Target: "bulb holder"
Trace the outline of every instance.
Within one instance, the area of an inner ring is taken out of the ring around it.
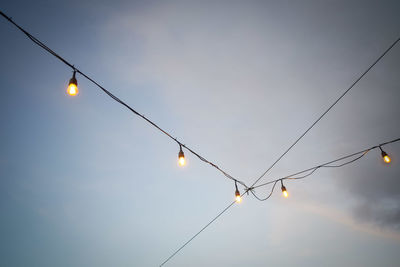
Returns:
[[[238,189],[236,189],[235,193],[235,197],[240,197],[241,195]]]
[[[242,199],[241,195],[238,189],[236,189],[235,194],[235,200],[238,204],[239,203],[243,200]]]
[[[76,86],[77,88],[77,79],[74,77],[70,79],[69,84],[70,86],[72,84]]]
[[[69,85],[74,84],[77,88],[78,84],[75,74],[76,76],[76,71],[73,72],[73,77],[70,79],[69,84]]]
[[[287,192],[286,188],[283,184],[281,187],[282,192]]]

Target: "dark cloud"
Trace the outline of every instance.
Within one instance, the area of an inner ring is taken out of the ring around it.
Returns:
[[[400,231],[400,197],[395,197],[390,200],[396,202],[395,206],[387,205],[385,198],[376,202],[366,201],[357,205],[354,209],[354,213],[357,217],[359,219],[363,221],[370,222],[383,227],[388,227],[398,231]]]
[[[360,221],[375,224],[375,225],[400,231],[400,181],[399,177],[400,169],[396,157],[393,156],[394,159],[391,164],[385,165],[381,160],[379,150],[373,150],[361,161],[355,166],[342,171],[339,180],[339,186],[346,189],[347,193],[355,203],[353,207],[354,216]],[[389,153],[393,151],[393,155],[400,153],[400,144],[392,144],[383,148]]]

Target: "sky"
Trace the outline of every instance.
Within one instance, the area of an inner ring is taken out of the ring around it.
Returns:
[[[134,108],[158,124],[188,146],[247,184],[251,184],[355,81],[400,34],[399,1],[40,1],[4,0],[0,9],[28,31]],[[177,249],[234,200],[234,182],[186,151],[187,164],[183,169],[177,165],[178,145],[107,96],[78,74],[79,95],[73,98],[65,93],[72,70],[34,44],[6,20],[0,18],[0,71],[1,85],[0,110],[0,266],[158,266]],[[304,180],[284,182],[291,196],[285,200],[277,189],[268,201],[260,202],[253,197],[245,195],[242,202],[232,207],[164,266],[397,266],[400,259],[400,142],[383,147],[393,157],[390,166],[382,163],[379,150],[370,151],[363,159],[342,168],[322,169]],[[266,182],[399,137],[400,95],[400,47],[396,46],[261,180]],[[271,188],[259,188],[256,193],[264,197]]]

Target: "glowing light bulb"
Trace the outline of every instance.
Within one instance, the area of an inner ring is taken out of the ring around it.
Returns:
[[[236,188],[235,193],[235,201],[238,203],[240,203],[242,199],[240,192],[238,189],[237,185],[237,181],[235,179],[235,190]]]
[[[281,186],[282,184],[281,189],[284,197],[286,198],[290,195],[289,194],[286,188],[283,184],[282,179],[281,182]]]
[[[239,190],[236,190],[235,193],[235,201],[238,203],[240,203],[242,199],[241,195],[240,194]]]
[[[391,162],[391,159],[388,154],[384,151],[383,151],[381,147],[379,147],[381,151],[381,155],[382,157],[384,162],[388,164]]]
[[[383,161],[386,163],[390,163],[391,161],[391,159],[387,153],[383,151],[382,154]]]
[[[79,91],[78,89],[78,85],[76,77],[75,78],[76,71],[74,71],[73,76],[70,80],[69,83],[67,90],[67,93],[72,96],[73,96],[77,95]]]
[[[76,85],[71,83],[70,83],[67,89],[67,93],[72,96],[74,96],[78,94],[78,89]]]
[[[178,162],[179,166],[184,166],[186,165],[186,161],[184,155],[184,153],[181,146],[180,149],[178,156]]]
[[[178,163],[180,166],[184,166],[186,163],[186,161],[184,157],[179,157]]]

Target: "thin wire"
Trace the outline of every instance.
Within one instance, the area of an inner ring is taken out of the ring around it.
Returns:
[[[251,190],[268,185],[280,180],[291,180],[302,179],[309,176],[314,173],[317,169],[322,168],[336,168],[344,166],[354,162],[360,159],[365,156],[368,152],[381,146],[382,146],[400,141],[400,138],[398,138],[393,140],[385,142],[375,146],[365,149],[364,150],[347,155],[343,156],[339,158],[319,165],[291,174],[278,179],[272,180],[268,182],[249,188],[249,190]],[[330,164],[334,163],[353,157],[358,155],[361,155],[351,160],[342,164],[334,165]],[[307,172],[311,172],[301,177],[293,177]]]
[[[342,164],[336,165],[325,165],[321,167],[328,168],[336,168],[344,166],[352,163],[360,159],[366,155],[370,150],[367,150],[358,157],[354,159],[349,161]]]
[[[303,171],[297,173],[292,175],[287,176],[259,185],[249,189],[252,193],[254,197],[260,201],[264,201],[268,199],[271,195],[270,193],[266,198],[262,198],[256,195],[254,189],[257,188],[269,185],[273,183],[275,188],[275,184],[279,181],[286,180],[298,180],[306,178],[310,176],[319,169],[322,168],[334,167],[335,168],[344,166],[354,162],[362,158],[365,154],[369,152],[371,150],[367,149],[369,150],[360,153],[364,153],[362,155],[356,158],[342,164],[336,165],[324,165],[326,164],[319,165]],[[305,175],[301,176],[293,177],[294,176],[306,172],[310,172]],[[339,159],[334,162],[339,161],[344,159]],[[353,154],[349,157],[354,156]]]
[[[76,68],[70,63],[56,53],[36,38],[14,22],[12,19],[0,11],[0,14],[25,34],[30,39],[35,43],[67,65],[97,86],[113,99],[127,108],[135,114],[139,116],[163,133],[180,145],[199,158],[199,159],[215,168],[228,178],[242,185],[246,188],[246,190],[257,188],[253,186],[268,173],[291,149],[315,126],[338,102],[362,79],[399,41],[399,37],[374,63],[343,93],[320,117],[296,140],[273,164],[253,183],[251,187],[246,186],[244,182],[238,180],[224,171],[215,164],[209,161],[173,137],[171,135],[156,124],[141,114],[136,111],[124,102],[107,90],[91,78]],[[168,261],[174,256],[198,235],[230,208],[235,202],[233,202],[227,207],[190,239],[165,261],[160,266],[164,265]],[[272,195],[276,182],[276,180],[268,198]],[[263,186],[270,183],[265,183],[256,187]],[[282,178],[278,180],[289,179],[291,178]],[[325,166],[328,167],[337,167],[335,166]],[[316,169],[312,173],[306,176],[311,175]],[[301,179],[298,176],[297,179]],[[317,168],[324,167],[320,166]],[[352,163],[350,162],[345,164]],[[250,190],[254,194],[254,193]]]
[[[251,192],[252,194],[257,200],[262,201],[268,200],[271,197],[278,182],[283,180],[298,179],[302,179],[311,175],[320,168],[325,167],[341,167],[356,161],[360,159],[364,156],[370,151],[372,150],[388,144],[393,143],[400,141],[400,138],[396,138],[398,139],[391,140],[358,152],[350,154],[328,162],[307,169],[269,182],[253,187],[247,188],[245,192],[241,194],[242,198],[246,193]],[[209,226],[231,207],[232,207],[235,202],[233,202],[225,208],[213,219],[210,222],[187,241],[160,265],[161,267],[165,264],[187,245],[203,231]],[[273,184],[270,194],[264,198],[258,197],[255,193],[253,189],[268,185]],[[362,153],[362,155],[345,163],[337,165],[329,165],[331,164],[348,158],[353,157]],[[300,177],[292,177],[308,172],[310,173]]]
[[[399,38],[391,44],[374,62],[374,63],[367,68],[367,70],[362,73],[362,75],[357,78],[352,84],[327,110],[308,128],[290,147],[271,165],[250,187],[251,188],[259,182],[277,163],[296,145],[314,126],[340,101],[365,75],[391,50],[400,40],[400,38]]]
[[[135,110],[102,86],[100,84],[78,69],[75,66],[59,55],[35,37],[13,21],[13,20],[1,11],[0,10],[0,14],[21,31],[31,40],[36,44],[42,48],[68,66],[91,82],[101,89],[105,93],[114,100],[124,106],[136,115],[140,117],[146,121],[151,125],[167,136],[178,144],[186,149],[202,161],[209,164],[220,172],[226,177],[240,184],[246,188],[248,188],[245,183],[235,178],[222,169],[214,163],[208,160],[175,138],[165,130],[149,119]]]
[[[160,267],[167,263],[171,258],[172,258],[187,245],[203,231],[216,220],[232,206],[236,202],[234,201],[230,204],[213,219],[208,223],[199,231],[192,237],[187,241],[178,249],[162,263],[161,262]]]
[[[271,195],[275,186],[275,185],[278,181],[289,180],[298,180],[306,178],[310,176],[315,172],[321,168],[331,168],[329,167],[336,168],[342,167],[344,166],[354,162],[360,159],[366,155],[370,150],[369,148],[367,151],[361,152],[362,154],[356,158],[342,164],[336,165],[324,165],[324,164],[311,168],[312,170],[309,169],[305,171],[301,172],[302,173],[309,171],[311,171],[307,174],[302,176],[292,177],[293,175],[288,176],[274,180],[264,184],[254,187],[250,189],[254,197],[260,201],[264,201],[268,199]],[[267,197],[263,199],[256,195],[253,188],[257,188],[271,184],[272,183],[274,183],[274,185],[271,192]],[[339,160],[344,160],[342,159],[341,159]]]
[[[254,188],[261,187],[259,186],[255,186],[282,158],[310,131],[337,103],[365,76],[392,48],[400,41],[400,40],[399,38],[393,42],[370,66],[357,78],[349,88],[345,90],[342,94],[312,125],[292,144],[273,164],[257,179],[255,181],[250,187],[246,187],[246,192],[250,191],[257,199],[261,199],[258,197],[256,197],[253,191]],[[271,181],[260,186],[264,186],[275,182],[276,181]],[[223,211],[218,217],[222,215],[225,211],[233,205],[231,205],[226,208]],[[189,242],[185,243],[186,246],[193,238],[192,237]],[[168,260],[174,256],[177,252],[172,255]],[[307,171],[313,170],[312,168]],[[300,174],[303,172],[299,173]],[[271,196],[268,197],[267,199]]]
[[[254,194],[253,189],[259,187],[260,186],[254,187],[274,166],[294,147],[313,127],[333,108],[352,88],[372,69],[391,49],[399,42],[400,38],[398,38],[395,42],[390,45],[388,49],[386,49],[383,53],[361,76],[356,79],[353,83],[326,111],[306,130],[287,150],[256,180],[250,187],[246,187],[246,190],[251,192],[256,198],[260,200],[260,198]],[[274,188],[276,184],[276,181],[273,181],[260,185],[263,186],[274,183],[273,190],[272,188],[270,195],[264,200],[267,200],[272,194]],[[182,247],[180,249],[168,258],[169,259],[162,264],[164,264],[179,252]],[[233,205],[231,205],[224,209],[222,213],[217,216],[219,217],[228,209]],[[195,238],[191,238],[185,245],[186,245]],[[307,170],[309,171],[314,168]],[[194,236],[196,237],[199,233]],[[298,173],[301,174],[302,172]]]
[[[272,195],[274,191],[276,184],[279,180],[275,180],[277,181],[274,181],[273,186],[270,193],[267,197],[263,198],[258,197],[255,193],[253,189],[249,190],[256,199],[260,201],[265,201],[269,199]]]

